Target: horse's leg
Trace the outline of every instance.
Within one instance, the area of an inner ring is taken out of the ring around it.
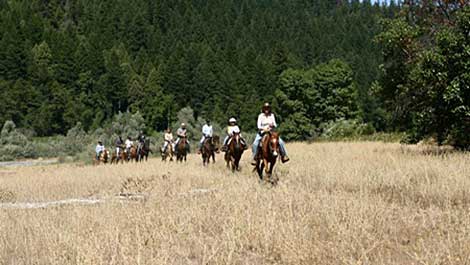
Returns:
[[[267,159],[265,158],[264,157],[263,161],[265,168],[265,181],[269,181],[271,177],[271,176],[270,172],[271,164],[269,164]]]
[[[264,178],[263,173],[264,169],[264,165],[265,166],[263,162],[262,161],[258,161],[257,170],[258,170],[258,174],[260,178],[261,182]]]
[[[270,180],[273,185],[275,185],[277,181],[273,176],[272,173],[273,175],[273,171],[276,161],[277,160],[275,160],[271,162],[270,165],[269,170]]]

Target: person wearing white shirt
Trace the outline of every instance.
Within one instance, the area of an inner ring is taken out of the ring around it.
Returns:
[[[247,149],[247,145],[245,140],[241,135],[241,131],[238,125],[237,124],[237,120],[233,117],[229,119],[229,123],[227,129],[227,134],[224,140],[222,150],[225,151],[228,149],[227,147],[229,139],[233,136],[234,133],[239,133],[240,135],[240,139],[244,149],[246,150]]]
[[[185,123],[181,123],[180,128],[178,128],[176,134],[177,138],[174,144],[174,151],[177,152],[178,145],[181,139],[182,138],[186,138],[186,142],[188,150],[189,153],[190,145],[189,147],[190,143],[189,140],[187,138],[187,132],[186,125]]]
[[[132,141],[130,136],[129,135],[125,141],[126,153],[128,161],[130,158],[130,150],[133,145],[133,141]]]
[[[257,161],[255,159],[257,155],[259,145],[262,138],[265,133],[268,132],[277,127],[277,125],[274,114],[271,111],[271,107],[269,103],[265,103],[262,109],[262,113],[258,117],[257,124],[258,132],[256,136],[252,146],[253,158],[252,165],[256,165]],[[279,142],[281,157],[281,161],[284,163],[290,160],[287,155],[287,151],[285,146],[285,142],[279,137]]]
[[[170,128],[168,128],[165,133],[164,136],[164,144],[162,150],[163,154],[165,152],[168,145],[172,148],[173,140],[173,135]]]
[[[98,141],[98,143],[95,149],[96,155],[97,160],[99,160],[99,158],[102,152],[105,151],[105,148],[102,142],[103,141]]]
[[[209,119],[206,119],[206,123],[202,128],[202,136],[198,146],[198,154],[201,152],[202,146],[206,138],[212,138],[213,134],[213,129],[211,123]]]

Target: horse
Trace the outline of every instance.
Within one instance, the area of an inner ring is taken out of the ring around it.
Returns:
[[[204,166],[209,164],[210,163],[210,159],[212,156],[212,160],[214,164],[215,162],[215,152],[218,151],[218,144],[219,140],[218,136],[214,136],[212,137],[207,137],[204,141],[202,145],[201,152],[202,157]]]
[[[168,143],[166,148],[161,150],[162,160],[166,162],[166,160],[169,156],[170,160],[168,161],[173,161],[173,155],[174,155],[172,143]]]
[[[241,159],[241,157],[245,149],[241,141],[240,133],[233,133],[229,140],[228,139],[229,143],[227,150],[225,154],[225,158],[226,164],[228,169],[232,168],[231,169],[233,173],[235,170],[239,171],[240,169],[239,163]]]
[[[120,160],[121,164],[126,160],[126,155],[124,150],[121,146],[119,149],[119,152],[114,151],[112,156],[111,159],[111,164],[115,163],[118,164]]]
[[[271,183],[273,185],[277,183],[277,179],[272,179],[272,174],[276,161],[279,156],[280,151],[279,140],[279,133],[275,132],[267,132],[263,137],[261,141],[261,150],[259,150],[256,158],[257,162],[254,170],[256,170],[259,176],[260,180],[264,180]],[[263,175],[263,170],[264,169],[264,174]]]
[[[135,146],[131,146],[129,150],[129,151],[128,153],[126,149],[126,155],[125,153],[126,158],[126,162],[133,161],[133,160],[138,161],[137,158],[138,158],[137,153],[137,148]]]
[[[149,153],[151,152],[150,147],[150,141],[149,139],[145,139],[145,142],[142,144],[139,143],[139,146],[137,154],[137,161],[142,162],[145,157],[145,161],[149,160],[148,159]]]
[[[93,163],[94,165],[98,165],[102,163],[105,164],[108,162],[109,155],[109,151],[106,149],[104,149],[100,154],[97,160],[96,155],[93,156]]]
[[[180,162],[187,161],[187,154],[189,151],[189,146],[187,142],[186,137],[181,137],[177,145],[176,150],[176,160]]]

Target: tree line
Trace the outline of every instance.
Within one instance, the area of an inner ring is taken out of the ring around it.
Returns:
[[[374,5],[369,2],[346,2],[326,0],[312,1],[284,1],[278,0],[260,1],[136,0],[101,1],[97,0],[60,1],[17,0],[13,1],[0,1],[0,123],[11,119],[17,126],[31,128],[39,136],[63,134],[80,121],[86,130],[96,129],[111,121],[118,112],[141,112],[149,130],[161,130],[175,121],[176,112],[185,107],[193,108],[195,116],[208,117],[223,124],[229,116],[237,117],[245,129],[254,129],[256,117],[262,102],[275,100],[274,95],[280,84],[281,73],[290,68],[296,69],[309,68],[338,58],[354,70],[350,78],[359,94],[356,104],[361,107],[365,104],[368,87],[377,76],[378,66],[381,62],[380,51],[372,39],[379,31],[378,18],[392,14],[395,7]]]
[[[288,1],[276,0],[228,0],[212,1],[190,0],[118,0],[110,1],[88,0],[19,0],[9,1],[1,0],[0,8],[0,125],[9,120],[39,136],[63,135],[78,123],[88,132],[110,126],[115,116],[123,112],[140,113],[145,121],[147,132],[160,131],[176,123],[179,110],[190,108],[194,119],[209,118],[222,125],[230,116],[236,117],[244,130],[254,130],[256,117],[263,102],[272,102],[281,122],[281,130],[287,140],[311,139],[328,131],[336,123],[357,125],[367,131],[408,131],[408,141],[416,141],[428,136],[436,136],[441,144],[447,141],[457,146],[468,147],[469,110],[468,81],[468,28],[466,22],[468,11],[465,1],[455,0],[442,2],[437,0],[407,1],[397,5],[392,1],[386,5],[373,4],[369,1],[307,0]]]

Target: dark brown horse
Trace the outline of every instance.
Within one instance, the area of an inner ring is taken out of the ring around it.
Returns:
[[[181,137],[176,147],[177,159],[177,161],[182,162],[183,162],[183,159],[186,163],[187,158],[187,154],[189,151],[189,146],[185,137]]]
[[[231,169],[233,173],[236,169],[238,171],[240,170],[239,163],[241,159],[241,157],[245,149],[241,140],[240,133],[234,133],[230,139],[229,140],[229,144],[227,150],[225,154],[225,160],[228,168],[232,168]]]
[[[151,152],[150,147],[150,139],[145,139],[145,141],[143,144],[139,143],[139,146],[137,154],[137,161],[142,162],[144,159],[144,157],[146,162],[148,159],[149,153]]]
[[[277,179],[273,179],[272,174],[276,161],[279,156],[280,152],[279,137],[279,133],[275,132],[269,132],[264,135],[261,141],[261,150],[258,151],[257,159],[257,164],[255,168],[261,180],[266,180],[264,181],[269,182],[273,185],[277,183]],[[265,171],[263,175],[263,170]]]
[[[115,163],[118,164],[120,160],[121,164],[126,160],[126,156],[123,148],[119,148],[119,152],[115,151],[114,151],[112,156],[111,159],[111,164]]]
[[[214,164],[215,162],[215,153],[217,150],[219,143],[219,137],[217,136],[212,136],[214,137],[209,137],[204,140],[202,147],[201,153],[203,161],[204,166],[209,164],[210,163],[210,159],[211,157]]]

